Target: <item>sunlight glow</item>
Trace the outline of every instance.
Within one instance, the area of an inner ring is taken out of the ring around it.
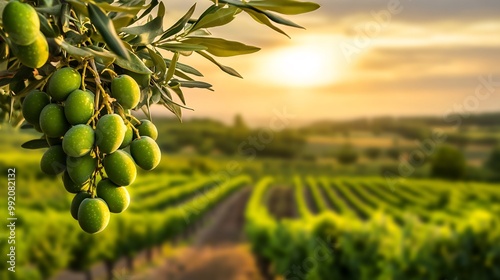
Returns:
[[[260,66],[265,69],[261,74],[265,76],[266,81],[279,85],[283,85],[297,87],[317,87],[332,84],[339,80],[343,70],[339,59],[332,52],[334,48],[328,48],[324,46],[310,45],[301,45],[297,46],[289,47],[279,49],[271,53],[265,60],[265,67]]]

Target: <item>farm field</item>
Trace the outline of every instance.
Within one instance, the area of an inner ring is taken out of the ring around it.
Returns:
[[[130,208],[124,213],[112,216],[107,230],[99,234],[90,235],[80,230],[77,221],[72,218],[69,212],[72,195],[67,193],[59,180],[38,177],[20,173],[16,182],[18,191],[17,195],[20,199],[15,206],[15,211],[19,220],[16,232],[18,244],[16,249],[17,261],[16,278],[21,279],[51,279],[66,270],[71,270],[82,276],[87,275],[87,280],[92,278],[92,267],[98,264],[105,264],[107,278],[112,279],[115,264],[123,259],[129,268],[133,267],[133,258],[137,255],[146,254],[150,260],[156,249],[160,250],[167,242],[179,242],[187,239],[200,225],[202,218],[230,195],[251,184],[250,176],[240,175],[223,182],[214,181],[208,176],[173,174],[166,175],[144,176],[128,188],[133,199]],[[36,168],[26,156],[24,161],[20,160],[10,166],[19,170],[27,167]],[[12,276],[6,267],[6,263],[2,263],[1,279],[8,279]],[[8,250],[6,231],[2,231],[1,250]],[[3,219],[7,218],[5,210],[1,215]],[[67,278],[63,276],[58,279],[71,279],[75,274]],[[2,193],[1,198],[6,201],[6,194]],[[90,249],[88,244],[94,244]]]
[[[430,178],[430,164],[423,165],[411,178],[395,180],[378,177],[382,168],[402,162],[386,155],[393,142],[391,134],[375,135],[360,131],[351,133],[350,142],[361,157],[356,164],[341,164],[328,155],[327,151],[338,150],[345,142],[344,138],[326,136],[307,143],[305,149],[315,150],[319,156],[314,160],[306,158],[285,159],[277,157],[261,157],[251,160],[241,156],[214,153],[202,155],[188,147],[171,154],[165,153],[156,171],[150,174],[141,171],[136,182],[127,188],[132,199],[129,208],[119,215],[112,214],[108,229],[96,235],[89,235],[81,231],[69,212],[73,195],[66,192],[59,178],[47,176],[40,171],[39,160],[43,153],[39,150],[19,150],[20,144],[33,136],[29,133],[4,128],[0,133],[9,140],[3,143],[0,165],[4,169],[15,167],[17,171],[17,197],[16,212],[18,216],[17,279],[83,280],[92,279],[156,279],[267,280],[303,279],[310,280],[355,279],[452,279],[463,276],[469,279],[497,279],[500,272],[495,264],[500,262],[500,189],[498,184],[476,181],[471,179],[451,181]],[[492,151],[488,146],[471,144],[462,149],[469,166],[480,168]],[[379,145],[383,152],[379,158],[370,159],[364,151]],[[406,140],[397,142],[402,147],[416,146],[418,142]],[[0,279],[10,279],[11,274],[2,273]],[[7,251],[8,243],[1,242],[0,248]],[[0,199],[6,202],[6,193],[0,193]],[[235,163],[240,168],[232,170],[228,167]],[[4,230],[0,240],[8,240]],[[5,272],[8,264],[2,264]]]
[[[92,236],[78,230],[78,223],[68,214],[72,195],[66,193],[60,181],[21,173],[17,182],[21,201],[16,210],[22,222],[17,233],[22,242],[18,247],[18,274],[27,279],[122,279],[117,277],[129,277],[133,279],[195,279],[196,275],[211,275],[209,279],[293,279],[301,274],[302,279],[358,279],[440,279],[466,274],[471,279],[494,279],[500,276],[496,263],[500,262],[500,190],[496,184],[468,182],[452,182],[428,179],[422,180],[406,180],[392,186],[384,178],[370,177],[336,177],[326,173],[322,175],[270,176],[263,173],[259,176],[240,175],[218,182],[211,175],[199,173],[188,174],[172,172],[141,176],[129,189],[132,199],[129,209],[120,215],[113,215],[107,231]],[[30,157],[14,157],[20,170],[36,167]],[[221,270],[227,270],[229,274],[217,274]],[[85,244],[95,244],[90,251]],[[219,261],[215,269],[214,259]]]
[[[500,232],[499,206],[500,192],[497,186],[485,184],[455,183],[427,180],[407,181],[391,190],[383,179],[365,179],[318,177],[294,177],[294,184],[284,187],[268,176],[257,183],[246,211],[246,232],[265,273],[282,275],[287,279],[367,279],[453,279],[459,275],[467,279],[498,279],[500,272],[497,264],[500,260],[499,248]],[[294,199],[282,201],[286,197]]]

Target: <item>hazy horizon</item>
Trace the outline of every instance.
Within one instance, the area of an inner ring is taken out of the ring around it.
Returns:
[[[378,115],[366,115],[350,116],[334,118],[322,118],[300,119],[295,115],[289,119],[293,120],[289,123],[289,127],[294,128],[320,122],[335,122],[352,121],[362,119],[366,119],[370,120],[380,118],[392,118],[396,119],[405,118],[433,118],[446,120],[447,115],[431,114],[401,114],[399,115],[382,114]],[[258,127],[267,125],[276,115],[272,113],[268,116],[256,117],[250,117],[241,113],[236,113],[233,115],[228,115],[227,117],[223,117],[216,115],[202,115],[190,114],[183,117],[183,121],[206,119],[218,121],[228,125],[233,123],[236,116],[242,116],[245,123],[252,127]],[[158,118],[177,119],[174,115],[167,112],[161,107],[153,108],[153,118]],[[472,115],[490,114],[500,114],[500,110],[492,111],[487,110],[474,112]],[[145,115],[141,112],[136,112],[142,117]]]
[[[230,120],[237,114],[241,114],[250,122],[261,122],[273,117],[273,111],[286,109],[302,122],[325,119],[345,119],[386,115],[395,116],[427,115],[444,116],[452,112],[465,112],[473,113],[500,110],[500,95],[494,94],[500,83],[500,70],[497,66],[500,56],[500,39],[497,35],[500,25],[500,2],[491,0],[477,1],[439,1],[379,0],[373,1],[317,0],[323,6],[317,11],[304,15],[289,17],[307,30],[285,28],[291,39],[256,23],[243,13],[229,26],[210,30],[215,36],[261,47],[261,51],[249,55],[216,59],[223,64],[235,68],[245,79],[239,79],[225,74],[208,61],[195,56],[181,57],[181,62],[193,65],[205,75],[201,80],[214,84],[214,92],[199,90],[185,90],[187,105],[196,111],[183,111],[185,117],[210,117],[225,121]],[[167,13],[165,26],[170,26],[195,2],[198,6],[195,15],[199,15],[212,1],[187,1],[166,2]]]

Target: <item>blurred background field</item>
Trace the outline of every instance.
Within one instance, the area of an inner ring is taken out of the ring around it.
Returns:
[[[238,114],[229,125],[212,119],[190,119],[181,124],[175,119],[156,119],[163,156],[160,166],[153,172],[139,174],[137,182],[128,187],[132,199],[130,208],[122,215],[113,215],[110,225],[102,234],[90,235],[82,232],[69,213],[72,195],[66,193],[59,179],[46,176],[38,169],[42,150],[21,150],[20,145],[37,134],[29,130],[16,130],[5,126],[0,130],[2,141],[1,169],[17,168],[16,211],[19,218],[17,230],[17,279],[455,279],[495,279],[500,277],[500,191],[498,171],[500,163],[498,114],[479,114],[467,119],[458,130],[436,118],[382,118],[319,122],[272,131],[265,127],[251,126]],[[424,147],[438,130],[445,140]],[[2,231],[2,252],[7,250],[6,231]],[[2,279],[11,279],[3,262]],[[4,206],[7,192],[0,193]]]

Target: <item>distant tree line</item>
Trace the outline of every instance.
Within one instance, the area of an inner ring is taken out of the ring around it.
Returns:
[[[456,115],[449,115],[445,117],[405,117],[397,118],[391,117],[361,118],[344,121],[321,121],[313,123],[305,127],[301,128],[301,132],[307,134],[320,134],[322,135],[335,134],[349,135],[349,131],[370,131],[376,134],[391,132],[404,138],[420,140],[428,138],[431,134],[433,129],[437,127],[443,128],[448,127],[459,127],[459,131],[448,134],[447,142],[451,144],[460,145],[474,144],[485,145],[495,145],[500,144],[500,139],[494,135],[486,135],[478,137],[471,137],[464,133],[469,127],[479,127],[485,130],[493,132],[500,132],[500,126],[498,122],[500,118],[500,113],[486,113],[482,114],[464,116]]]
[[[199,119],[187,120],[181,125],[177,120],[169,119],[158,120],[158,127],[159,131],[163,136],[161,142],[159,142],[160,147],[167,152],[178,152],[186,148],[192,148],[199,154],[206,155],[215,152],[230,156],[255,156],[289,158],[294,158],[300,154],[307,139],[296,130],[285,129],[280,131],[274,131],[264,128],[249,128],[241,116],[236,116],[232,125],[227,125],[221,122],[209,119]]]

